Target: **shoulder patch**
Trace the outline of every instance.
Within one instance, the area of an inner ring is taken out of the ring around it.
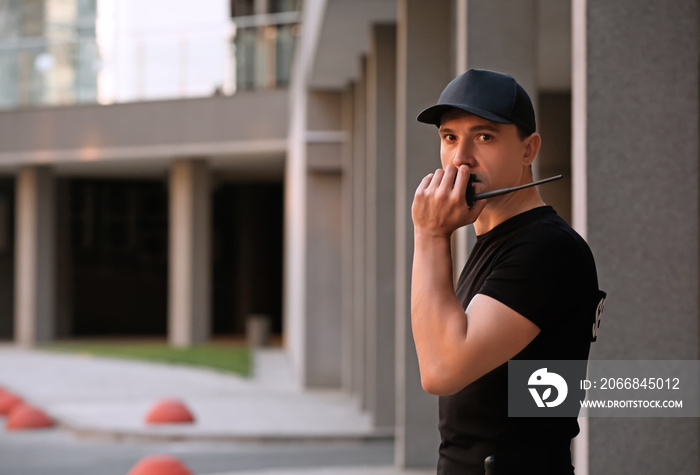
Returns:
[[[606,292],[599,290],[598,295],[599,300],[595,310],[595,314],[593,320],[592,329],[591,342],[596,342],[598,333],[600,327],[601,315],[603,311],[606,297],[607,296]]]

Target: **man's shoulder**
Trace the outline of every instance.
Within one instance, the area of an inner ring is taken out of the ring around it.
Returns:
[[[518,233],[514,237],[510,244],[515,248],[525,246],[533,253],[533,257],[540,255],[558,255],[562,256],[585,255],[587,258],[590,254],[590,248],[584,239],[562,218],[554,210],[550,208],[539,213],[537,217],[533,219]]]
[[[559,241],[573,245],[586,244],[580,234],[549,206],[542,210],[530,220],[524,224],[521,230],[516,237],[528,240],[535,240],[538,242],[550,243]]]

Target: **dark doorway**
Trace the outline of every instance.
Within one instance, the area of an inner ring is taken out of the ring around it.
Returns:
[[[15,183],[13,178],[0,178],[0,340],[12,340],[14,331],[14,317],[13,313],[14,305],[14,231]]]
[[[70,296],[67,304],[70,309],[65,336],[165,336],[167,332],[168,282],[168,190],[165,181],[74,179],[69,181],[68,194],[70,223],[68,239],[70,243],[69,272],[65,274],[72,284],[64,287]],[[217,336],[241,336],[245,334],[245,324],[248,315],[261,314],[269,316],[273,334],[280,334],[282,330],[283,193],[281,184],[257,183],[253,184],[223,183],[212,192],[212,335]]]
[[[261,183],[224,183],[215,190],[213,196],[213,227],[214,231],[213,260],[213,331],[215,335],[244,334],[246,318],[252,314],[264,314],[270,317],[272,332],[279,335],[282,331],[282,263],[283,241],[283,188],[281,184]]]
[[[71,271],[73,278],[71,293],[72,315],[69,332],[70,336],[165,335],[167,326],[168,209],[167,187],[165,181],[144,181],[75,179],[70,182],[70,249],[72,254]]]

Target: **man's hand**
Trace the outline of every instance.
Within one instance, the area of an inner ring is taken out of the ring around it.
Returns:
[[[470,208],[466,202],[466,194],[470,173],[469,166],[463,165],[458,169],[452,165],[448,165],[445,170],[439,169],[425,177],[421,182],[416,191],[412,208],[413,221],[416,232],[436,237],[449,237],[457,228],[474,223],[486,204],[485,200],[478,201]]]

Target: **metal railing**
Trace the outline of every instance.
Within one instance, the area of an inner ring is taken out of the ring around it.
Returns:
[[[0,110],[29,106],[47,106],[92,103],[104,104],[166,99],[229,95],[241,90],[285,87],[289,82],[294,48],[300,27],[298,11],[274,14],[235,18],[220,25],[197,29],[122,35],[115,33],[61,40],[52,40],[45,37],[0,39]]]

